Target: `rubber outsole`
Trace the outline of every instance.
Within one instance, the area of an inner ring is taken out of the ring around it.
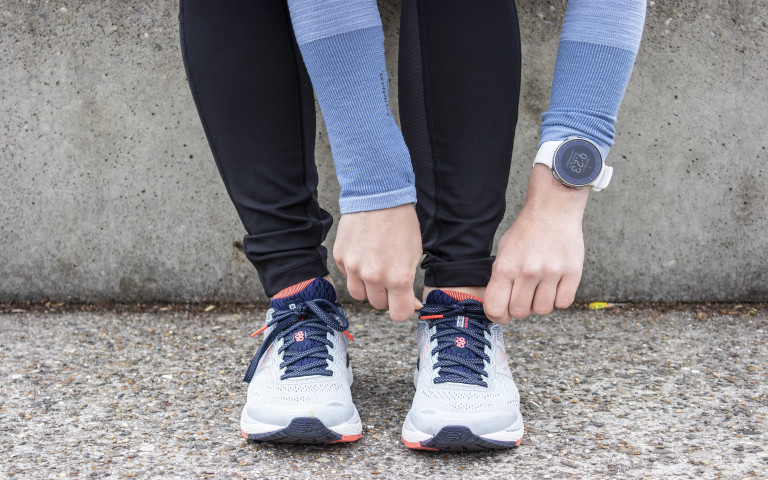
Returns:
[[[258,441],[264,441],[285,443],[312,444],[338,443],[355,441],[359,439],[362,435],[342,435],[329,429],[317,418],[305,417],[299,417],[292,420],[290,424],[286,427],[277,431],[257,434],[249,434],[241,432],[243,437],[249,440]]]
[[[437,451],[484,451],[513,448],[519,446],[522,442],[522,438],[513,442],[500,441],[483,438],[473,433],[468,427],[462,426],[445,426],[431,439],[419,442],[408,442],[403,439],[403,443],[408,447],[414,449]]]

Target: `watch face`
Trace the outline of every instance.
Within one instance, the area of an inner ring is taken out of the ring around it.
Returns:
[[[588,185],[598,177],[602,168],[602,158],[600,153],[596,146],[587,140],[579,139],[571,139],[563,143],[558,149],[554,157],[553,167],[557,175],[561,180],[570,185],[576,187],[582,187]]]

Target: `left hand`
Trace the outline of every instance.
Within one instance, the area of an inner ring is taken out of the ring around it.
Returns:
[[[582,217],[590,189],[575,190],[564,186],[554,179],[549,168],[537,164],[531,176],[526,203],[517,219],[500,241],[491,279],[486,289],[484,307],[488,318],[496,323],[507,324],[513,318],[524,318],[532,312],[542,315],[550,313],[554,307],[565,308],[571,305],[581,278],[584,256],[584,244],[582,230]]]

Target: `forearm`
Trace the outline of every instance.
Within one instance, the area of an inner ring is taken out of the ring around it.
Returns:
[[[564,140],[572,136],[583,137],[595,142],[605,159],[613,143],[618,110],[629,80],[640,43],[645,17],[645,0],[570,0],[560,39],[549,108],[543,115],[541,131],[541,142]]]
[[[297,41],[312,81],[325,120],[341,190],[340,209],[342,214],[388,208],[416,201],[415,183],[409,154],[401,133],[389,108],[389,88],[384,55],[382,25],[375,0],[289,0],[288,4]]]
[[[640,0],[570,0],[560,41],[549,110],[543,116],[541,144],[548,141],[563,141],[574,135],[596,143],[604,159],[613,143],[616,117],[638,49],[644,20],[645,2]],[[489,319],[499,323],[507,323],[513,318],[523,318],[532,311],[541,315],[549,313],[554,307],[565,308],[572,304],[581,278],[584,256],[582,221],[587,200],[592,188],[569,188],[553,177],[551,168],[537,163],[532,171],[525,205],[510,229],[500,239],[490,282],[487,287],[484,307]]]

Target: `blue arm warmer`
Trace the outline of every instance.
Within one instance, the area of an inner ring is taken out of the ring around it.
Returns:
[[[641,39],[645,18],[646,4],[645,0],[569,0],[560,40],[549,107],[542,117],[541,142],[564,140],[571,136],[579,136],[594,141],[605,158],[613,144],[618,110],[629,80]]]
[[[415,181],[409,154],[402,135],[389,108],[389,87],[384,54],[384,35],[376,0],[287,0],[295,35],[319,102],[324,117],[341,191],[339,203],[341,214],[382,209],[416,202]]]

